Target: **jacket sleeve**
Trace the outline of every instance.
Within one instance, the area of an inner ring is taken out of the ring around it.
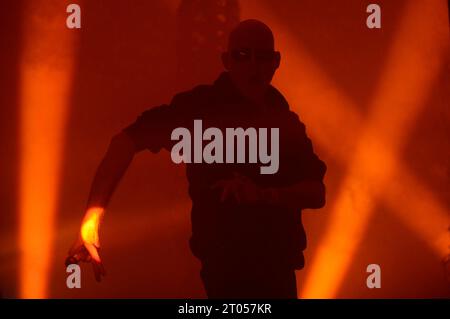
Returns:
[[[145,111],[139,115],[136,121],[122,130],[133,140],[137,152],[147,149],[154,153],[158,152],[163,148],[169,150],[171,146],[171,133],[174,128],[183,126],[187,123],[190,117],[189,111],[192,98],[188,92],[175,95],[170,104],[166,104],[154,107]]]

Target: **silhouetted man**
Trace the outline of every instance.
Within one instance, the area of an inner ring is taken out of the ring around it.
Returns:
[[[260,163],[187,163],[187,176],[189,183],[189,194],[192,200],[192,234],[190,246],[193,253],[202,263],[201,277],[209,298],[297,298],[295,270],[304,267],[303,251],[306,246],[306,239],[301,220],[301,210],[307,208],[322,208],[325,203],[325,188],[323,182],[326,166],[314,153],[311,142],[305,132],[305,126],[291,110],[284,98],[270,83],[274,74],[280,63],[280,53],[274,50],[274,39],[271,31],[264,23],[254,20],[247,20],[240,23],[230,34],[227,52],[223,53],[222,58],[226,71],[211,85],[199,86],[190,91],[176,95],[169,105],[164,105],[147,110],[136,121],[114,137],[93,181],[86,214],[81,227],[79,239],[70,250],[68,262],[91,261],[98,281],[104,272],[98,252],[98,226],[114,189],[130,163],[135,153],[147,149],[155,153],[163,149],[170,150],[175,143],[171,138],[172,130],[179,127],[189,128],[193,132],[194,119],[202,119],[203,127],[230,128],[279,128],[279,168],[275,174],[260,174]]]

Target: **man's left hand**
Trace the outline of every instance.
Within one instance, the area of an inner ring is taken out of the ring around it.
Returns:
[[[257,202],[261,200],[261,191],[260,187],[255,184],[251,179],[245,176],[241,175],[237,173],[233,173],[233,177],[232,178],[220,180],[211,187],[214,189],[219,189],[221,193],[220,197],[220,201],[223,202],[230,200],[240,204],[252,204]]]

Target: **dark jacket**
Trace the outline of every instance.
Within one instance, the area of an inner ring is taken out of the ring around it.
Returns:
[[[193,254],[202,260],[215,257],[224,258],[236,258],[261,261],[270,260],[298,268],[303,268],[303,251],[306,247],[306,238],[301,219],[301,207],[295,209],[265,204],[239,205],[229,202],[220,202],[218,191],[210,187],[219,180],[231,177],[234,171],[251,178],[257,185],[264,187],[284,187],[306,180],[314,180],[323,181],[327,166],[315,155],[310,139],[306,136],[305,127],[296,114],[289,110],[288,104],[279,91],[271,86],[267,96],[267,103],[271,106],[264,111],[244,98],[233,85],[227,73],[222,73],[213,85],[205,85],[199,86],[190,91],[177,94],[169,105],[163,105],[147,110],[131,125],[124,130],[133,140],[139,150],[148,149],[155,153],[164,148],[170,151],[175,141],[171,141],[171,131],[178,127],[187,127],[192,133],[194,120],[200,118],[203,122],[203,128],[216,127],[225,132],[225,128],[279,128],[280,136],[279,169],[277,173],[270,175],[260,175],[261,163],[253,164],[246,163],[220,164],[187,164],[187,175],[189,183],[189,193],[193,203],[191,215],[192,225],[192,235],[190,243]]]

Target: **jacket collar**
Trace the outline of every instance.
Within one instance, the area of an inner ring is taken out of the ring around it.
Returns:
[[[233,83],[230,76],[228,72],[222,72],[219,76],[215,81],[213,86],[217,89],[217,92],[223,101],[229,103],[248,103],[253,104],[246,98],[245,98]],[[274,87],[271,85],[268,90],[266,97],[267,104],[274,107],[280,107],[284,109],[289,109],[289,106],[283,95]]]

